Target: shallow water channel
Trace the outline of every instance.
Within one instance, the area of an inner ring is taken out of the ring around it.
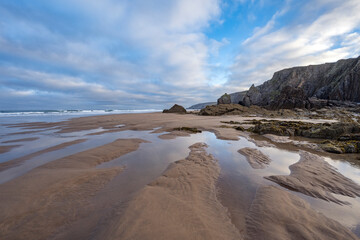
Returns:
[[[102,205],[101,209],[114,209],[114,202],[118,206],[130,199],[135,193],[160,175],[173,162],[187,157],[190,145],[201,141],[208,145],[207,152],[212,154],[217,159],[221,169],[221,175],[218,181],[219,196],[223,205],[228,208],[233,222],[241,231],[245,226],[244,218],[255,196],[258,187],[264,185],[273,185],[281,187],[271,181],[264,179],[264,176],[279,175],[290,175],[289,166],[299,161],[300,157],[297,152],[292,152],[271,147],[259,147],[241,136],[238,141],[220,140],[213,133],[207,132],[193,134],[189,137],[179,137],[175,139],[165,140],[158,138],[160,134],[149,131],[125,131],[109,133],[98,135],[87,135],[103,130],[101,129],[61,134],[52,129],[38,133],[26,134],[10,134],[16,131],[25,131],[20,129],[15,129],[1,134],[1,142],[29,137],[39,137],[36,141],[20,142],[20,146],[0,155],[0,162],[4,162],[62,143],[82,139],[87,141],[57,150],[45,153],[29,159],[19,165],[0,172],[0,184],[11,180],[27,172],[36,167],[56,159],[71,155],[88,149],[106,144],[120,138],[140,138],[149,142],[141,144],[138,150],[97,166],[99,168],[107,168],[115,166],[126,166],[125,170],[114,178],[105,188],[101,190],[101,194],[96,194],[93,200],[96,204]],[[327,216],[338,221],[360,236],[360,199],[341,196],[337,195],[338,198],[351,203],[350,205],[340,205],[306,196],[300,193],[291,192],[310,203],[313,208]],[[238,150],[245,147],[257,148],[270,157],[272,161],[269,166],[264,169],[253,169],[248,163],[245,156],[241,155]],[[360,184],[360,170],[347,162],[324,158],[329,163],[335,167],[345,176]],[[0,145],[4,146],[8,144],[1,143]]]

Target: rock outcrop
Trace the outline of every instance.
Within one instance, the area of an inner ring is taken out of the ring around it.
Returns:
[[[245,96],[247,92],[248,91],[245,91],[241,92],[237,92],[229,94],[226,93],[217,100],[217,103],[220,104],[231,104],[229,103],[239,104],[239,103],[243,105],[242,103]]]
[[[276,100],[271,102],[269,106],[271,110],[272,109],[285,109],[304,108],[310,108],[311,104],[308,98],[302,88],[294,88],[290,86],[285,86],[281,91],[279,95]]]
[[[231,98],[229,94],[226,93],[220,97],[217,101],[217,104],[231,104]]]
[[[240,100],[240,104],[248,107],[252,105],[260,105],[256,103],[262,102],[261,101],[262,95],[258,88],[257,89],[254,85],[254,83],[246,93],[243,99],[244,100]]]
[[[274,109],[285,108],[318,108],[326,106],[332,106],[343,105],[345,101],[352,102],[360,102],[360,57],[351,59],[341,60],[334,63],[327,63],[319,65],[313,65],[302,67],[296,67],[282,70],[274,73],[272,79],[256,87],[253,84],[248,91],[244,95],[237,103],[247,106],[253,105],[264,106]]]
[[[187,113],[186,109],[182,106],[176,104],[174,105],[169,109],[167,109],[163,110],[163,113],[176,113],[185,114]]]
[[[267,110],[257,106],[245,107],[239,104],[221,104],[217,105],[211,106],[204,107],[206,108],[200,110],[199,115],[210,116],[232,115],[249,115],[258,114],[263,116],[265,113],[265,115],[269,113],[271,111],[267,111]]]
[[[316,123],[289,121],[279,121],[275,120],[265,121],[252,120],[251,123],[255,125],[247,130],[261,135],[268,134],[273,134],[279,136],[297,136],[318,139],[328,139],[319,143],[319,147],[326,152],[342,154],[340,153],[360,153],[360,125],[357,123],[342,123],[338,122],[334,123]]]

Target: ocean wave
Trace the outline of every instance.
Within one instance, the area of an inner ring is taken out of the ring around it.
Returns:
[[[159,112],[162,110],[154,109],[150,109],[130,110],[108,109],[106,110],[31,110],[9,111],[0,111],[0,117],[3,116],[29,116],[50,115],[87,115],[106,114],[114,114],[135,113],[144,113],[155,112]]]

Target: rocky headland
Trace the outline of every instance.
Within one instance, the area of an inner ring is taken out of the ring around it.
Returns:
[[[360,57],[344,60],[340,60],[334,63],[328,63],[317,65],[313,65],[302,67],[296,67],[282,70],[274,73],[273,78],[258,86],[252,85],[248,91],[234,93],[232,94],[225,94],[218,99],[218,104],[231,103],[240,104],[246,106],[256,105],[265,107],[271,109],[316,108],[320,108],[328,106],[355,106],[357,102],[360,102]]]

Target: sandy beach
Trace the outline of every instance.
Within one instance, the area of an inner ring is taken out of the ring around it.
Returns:
[[[0,0],[0,240],[357,240],[360,236],[360,0],[275,1],[253,0],[189,0],[155,1],[103,0],[28,1]]]
[[[357,154],[346,156],[319,151],[311,146],[315,143],[300,140],[280,141],[270,137],[255,136],[244,130],[238,130],[223,122],[257,120],[261,117],[221,116],[202,116],[191,114],[140,113],[82,117],[60,122],[35,122],[7,124],[6,128],[15,130],[1,137],[0,155],[8,158],[0,163],[0,239],[310,239],[360,239],[360,192],[359,163],[355,161]],[[324,123],[333,120],[303,120]],[[252,125],[247,123],[241,126],[246,129]]]

